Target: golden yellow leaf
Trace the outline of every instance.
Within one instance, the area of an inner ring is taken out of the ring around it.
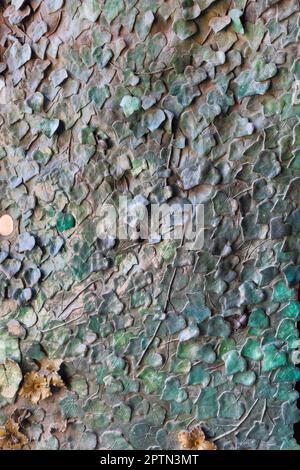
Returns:
[[[48,385],[50,386],[51,385],[57,387],[64,387],[65,385],[63,381],[58,372],[62,363],[62,359],[56,359],[44,358],[39,362],[40,364],[40,369],[39,373],[40,373],[46,377]]]
[[[5,425],[0,427],[0,450],[18,450],[24,447],[28,442],[28,438],[24,434],[19,431],[19,424],[14,421],[10,418],[5,424]]]
[[[52,395],[50,388],[47,381],[46,377],[37,372],[29,372],[25,374],[24,381],[23,385],[19,393],[19,395],[28,399],[34,404],[36,404],[40,401]]]
[[[213,443],[205,439],[205,435],[201,428],[198,426],[189,431],[183,431],[179,432],[178,437],[179,442],[183,450],[215,450],[218,448]]]

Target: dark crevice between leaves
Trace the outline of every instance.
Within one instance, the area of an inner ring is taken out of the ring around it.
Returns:
[[[67,388],[70,387],[70,383],[71,379],[70,374],[65,364],[63,363],[62,363],[59,370],[59,374]]]

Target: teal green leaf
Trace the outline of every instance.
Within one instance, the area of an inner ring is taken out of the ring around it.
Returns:
[[[126,95],[126,96],[123,97],[120,104],[126,117],[128,117],[132,115],[135,111],[139,110],[141,105],[140,100],[139,98]]]
[[[197,413],[197,418],[200,420],[206,420],[217,416],[218,408],[217,393],[217,389],[213,387],[208,387],[203,389],[202,388],[199,398],[196,403]]]
[[[51,138],[55,133],[58,130],[60,123],[59,119],[57,119],[43,118],[40,124],[40,128],[43,133],[49,138]]]
[[[236,33],[244,34],[244,29],[241,21],[240,18],[241,17],[243,13],[241,10],[237,9],[232,9],[229,11],[229,15],[232,20],[232,22],[233,28]]]
[[[239,372],[244,372],[247,366],[245,359],[240,356],[236,350],[232,350],[223,355],[223,359],[225,364],[225,370],[226,374],[230,375],[235,374]]]
[[[187,21],[183,19],[179,19],[174,22],[173,26],[173,30],[180,40],[184,40],[194,35],[197,31],[197,26],[195,22],[193,21]]]

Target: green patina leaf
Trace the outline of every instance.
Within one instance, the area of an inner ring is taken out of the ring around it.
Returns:
[[[104,9],[103,7],[103,12],[109,24],[110,23],[120,14],[120,13],[124,8],[124,4],[123,0],[105,0]]]
[[[195,22],[193,21],[186,21],[183,19],[179,19],[174,22],[173,26],[173,30],[180,40],[184,40],[194,35],[197,31],[197,27]]]
[[[53,119],[45,118],[41,121],[40,126],[40,128],[43,133],[49,138],[51,138],[59,128],[60,122],[58,119]]]
[[[126,117],[128,117],[132,115],[135,111],[139,110],[141,105],[140,100],[140,99],[135,97],[129,96],[124,96],[122,99],[120,104]]]

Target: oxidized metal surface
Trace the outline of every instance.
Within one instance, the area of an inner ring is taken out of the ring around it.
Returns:
[[[18,449],[174,449],[178,448],[259,449],[298,449],[292,426],[299,420],[295,384],[299,379],[299,344],[297,322],[300,318],[299,286],[300,178],[300,112],[299,1],[127,0],[14,0],[1,2],[0,17],[0,303],[0,447]],[[115,206],[121,195],[130,198],[130,230],[134,230],[140,211],[159,203],[204,204],[204,247],[188,251],[186,238],[119,241],[113,237],[99,238],[100,211],[106,202]]]

